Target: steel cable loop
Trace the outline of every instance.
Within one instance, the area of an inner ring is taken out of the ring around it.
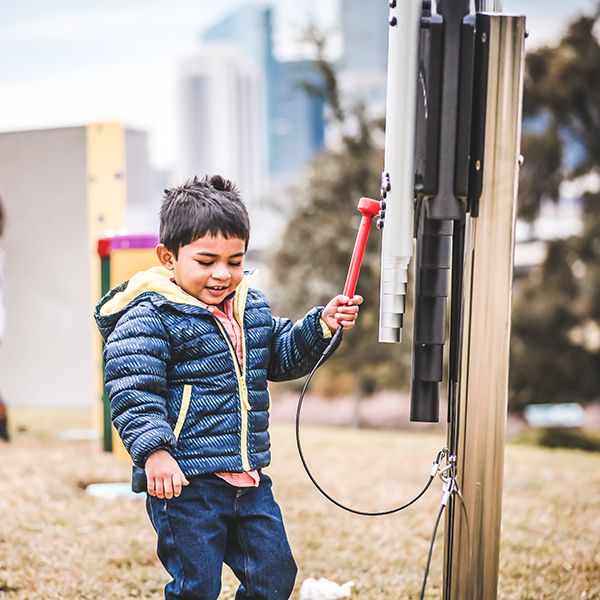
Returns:
[[[334,498],[325,491],[318,482],[312,473],[308,465],[302,449],[300,434],[300,425],[301,411],[305,394],[317,370],[324,362],[342,336],[343,328],[340,326],[336,331],[329,344],[308,376],[304,384],[299,397],[295,421],[295,428],[296,440],[298,451],[303,467],[309,478],[317,490],[329,501],[340,508],[350,513],[362,516],[384,516],[396,513],[409,507],[422,497],[429,488],[435,478],[435,473],[431,475],[423,488],[413,499],[402,505],[388,510],[380,511],[361,511],[345,505]],[[440,460],[442,452],[437,454],[436,461]]]
[[[423,600],[424,598],[429,571],[431,563],[433,550],[438,528],[440,523],[441,517],[446,506],[446,504],[442,503],[438,511],[433,530],[432,535],[431,542],[429,548],[425,572],[420,595],[420,600]]]
[[[420,600],[424,599],[425,591],[431,563],[433,550],[441,517],[451,495],[455,495],[459,498],[461,505],[461,510],[465,519],[467,531],[469,562],[471,558],[470,527],[465,502],[462,494],[459,488],[454,475],[446,478],[440,472],[440,477],[444,482],[444,495],[436,518],[429,548],[420,597]]]

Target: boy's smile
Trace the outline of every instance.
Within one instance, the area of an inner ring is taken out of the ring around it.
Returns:
[[[179,248],[177,259],[162,243],[157,246],[157,255],[162,265],[173,271],[175,282],[186,292],[207,305],[217,305],[222,303],[237,287],[242,280],[245,250],[245,241],[234,237],[226,238],[219,232],[215,237],[209,234]]]

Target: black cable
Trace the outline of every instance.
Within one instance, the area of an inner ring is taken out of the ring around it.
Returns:
[[[428,555],[424,577],[420,596],[420,600],[424,599],[425,590],[431,562],[433,550],[438,528],[444,509],[446,505],[442,503],[438,512],[433,531],[430,545]]]
[[[427,491],[434,479],[436,475],[430,475],[429,480],[421,491],[410,501],[398,507],[383,511],[370,512],[357,510],[347,506],[338,501],[328,494],[320,485],[311,472],[309,468],[302,449],[300,438],[300,419],[302,406],[305,394],[317,369],[320,367],[336,346],[338,342],[342,337],[343,327],[339,326],[332,338],[328,346],[324,351],[306,380],[300,394],[296,414],[295,425],[296,439],[299,455],[304,468],[308,476],[318,491],[326,498],[335,505],[344,510],[351,513],[363,516],[384,516],[398,512],[407,508],[416,502]]]

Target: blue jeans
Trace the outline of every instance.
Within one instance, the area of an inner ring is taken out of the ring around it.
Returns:
[[[184,487],[180,496],[169,500],[147,496],[147,510],[158,537],[157,553],[160,560],[173,579],[165,586],[165,599],[217,600],[221,587],[222,563],[227,564],[241,582],[235,600],[288,600],[293,590],[297,569],[286,535],[280,510],[272,495],[270,478],[262,473],[259,487],[238,489],[212,474],[190,478],[190,484]]]

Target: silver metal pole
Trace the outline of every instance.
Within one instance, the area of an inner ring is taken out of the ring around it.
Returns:
[[[379,341],[398,344],[401,340],[409,263],[413,250],[414,157],[419,38],[422,0],[403,0],[399,2],[390,2],[388,70],[386,108],[385,158],[382,179],[382,197],[386,204],[382,244],[380,316]]]
[[[475,3],[476,8],[476,12],[495,13],[501,13],[503,9],[503,0],[476,0]]]
[[[522,90],[523,52],[525,29],[525,17],[496,15],[483,15],[489,22],[489,33],[476,32],[489,47],[483,182],[478,218],[467,217],[466,227],[462,317],[462,348],[456,405],[451,416],[448,445],[451,453],[456,456],[456,477],[465,502],[468,524],[458,498],[454,495],[447,514],[444,580],[444,598],[452,600],[495,600],[497,593],[505,434],[507,403],[511,300]]]

